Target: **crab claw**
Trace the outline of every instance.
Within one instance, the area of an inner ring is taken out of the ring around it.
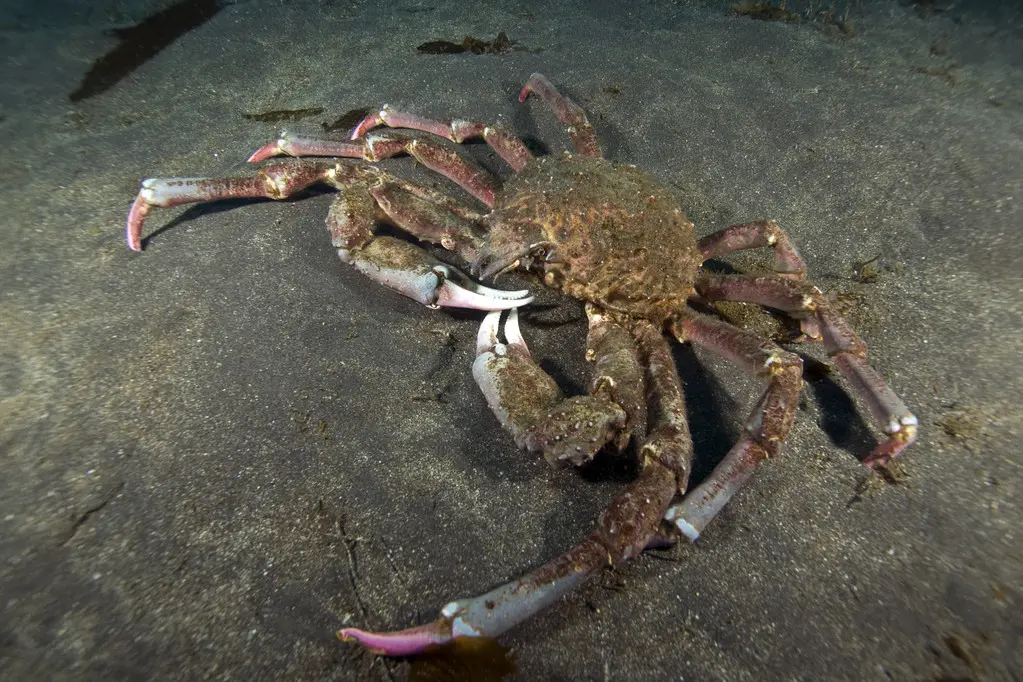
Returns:
[[[533,298],[527,290],[505,291],[482,286],[466,278],[464,285],[456,283],[451,279],[453,269],[440,266],[433,271],[441,283],[436,292],[434,307],[455,307],[491,311],[514,309],[532,302]]]
[[[530,303],[533,299],[528,290],[504,291],[480,285],[456,268],[443,263],[416,246],[395,238],[383,236],[373,240],[360,249],[341,248],[337,252],[342,261],[350,264],[369,278],[431,308],[452,307],[490,311],[511,309]]]
[[[495,349],[500,343],[500,323],[501,315],[500,311],[493,311],[486,316],[477,334],[476,354],[479,356]],[[509,312],[504,331],[507,342],[506,347],[515,347],[526,358],[530,357],[528,348],[521,334],[518,317],[518,310],[513,308]]]

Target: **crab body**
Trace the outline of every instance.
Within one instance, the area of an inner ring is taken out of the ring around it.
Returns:
[[[128,247],[141,251],[143,222],[152,207],[239,197],[284,198],[320,182],[339,190],[326,222],[339,257],[376,282],[431,307],[461,307],[488,311],[477,336],[473,374],[496,418],[523,448],[541,453],[550,463],[583,465],[604,450],[633,454],[637,476],[609,505],[590,534],[576,546],[532,572],[480,596],[449,603],[433,623],[395,632],[376,633],[348,627],[339,633],[385,655],[408,655],[459,637],[496,636],[553,602],[603,566],[625,562],[649,545],[696,538],[763,461],[780,453],[792,424],[802,383],[802,362],[797,354],[694,308],[718,301],[742,301],[770,307],[798,319],[805,339],[819,340],[886,436],[863,463],[880,467],[914,442],[918,421],[866,360],[866,347],[818,289],[805,281],[806,266],[786,234],[773,220],[732,225],[699,240],[672,193],[638,169],[605,161],[585,113],[541,75],[533,74],[520,94],[520,101],[535,92],[567,127],[578,153],[536,159],[519,139],[502,128],[464,120],[437,121],[384,107],[357,125],[349,141],[313,139],[284,133],[249,157],[255,163],[277,155],[343,157],[328,161],[274,162],[243,178],[145,179],[127,218]],[[687,489],[693,452],[682,389],[665,333],[720,354],[766,382],[736,443],[708,477],[693,490]],[[484,286],[419,246],[432,243],[453,252],[484,280],[516,267],[537,273],[547,285],[584,302],[588,324],[587,358],[594,362],[586,396],[567,396],[532,357],[519,329],[517,309],[533,301],[528,291],[505,291]],[[373,162],[405,153],[454,182],[488,209],[388,174]],[[705,272],[702,263],[735,250],[771,247],[774,275],[721,275]],[[464,158],[438,137],[457,143],[480,136],[516,173],[503,182]],[[375,232],[380,221],[393,224],[415,239],[410,241]],[[402,131],[374,131],[382,125]]]
[[[540,270],[544,283],[573,297],[630,316],[660,321],[687,305],[702,258],[697,246],[693,224],[679,209],[677,199],[646,174],[633,166],[614,164],[605,159],[567,154],[534,159],[506,184],[487,220],[489,230],[483,258],[489,261],[489,271],[521,258],[525,268]],[[484,275],[490,274],[486,266],[481,268]]]

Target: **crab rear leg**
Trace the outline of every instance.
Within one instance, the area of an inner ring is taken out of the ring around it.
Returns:
[[[680,341],[691,341],[718,353],[735,362],[751,373],[768,380],[768,385],[746,422],[743,435],[707,479],[685,496],[682,502],[668,510],[665,519],[676,526],[681,533],[694,542],[706,526],[748,479],[763,460],[780,452],[793,422],[802,383],[802,361],[798,356],[752,334],[715,319],[692,312],[687,312],[672,322],[672,330]]]
[[[732,225],[699,240],[698,247],[705,261],[735,251],[769,246],[773,248],[775,257],[774,269],[781,275],[797,279],[804,279],[807,267],[805,263],[785,231],[773,220],[763,220],[742,224]]]
[[[707,300],[726,300],[750,302],[784,311],[791,315],[809,317],[820,332],[820,337],[830,358],[849,381],[869,411],[875,422],[887,434],[887,439],[878,445],[863,462],[868,467],[875,468],[887,463],[916,440],[918,420],[867,360],[867,347],[842,316],[833,310],[820,290],[806,283],[778,277],[730,276],[701,275],[696,282],[697,292]]]
[[[549,105],[555,115],[561,123],[568,126],[568,132],[579,154],[591,157],[603,157],[593,126],[589,122],[583,109],[569,98],[561,94],[551,82],[543,74],[533,73],[519,94],[519,101],[524,102],[530,93],[535,93]]]

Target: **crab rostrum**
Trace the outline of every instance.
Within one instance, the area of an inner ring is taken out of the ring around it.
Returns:
[[[567,127],[577,153],[536,158],[519,139],[500,127],[462,120],[434,121],[384,106],[357,125],[349,142],[315,139],[284,134],[249,157],[255,163],[277,155],[361,158],[269,163],[249,177],[217,179],[151,179],[144,181],[127,220],[128,247],[140,251],[142,223],[151,207],[241,197],[284,198],[320,182],[339,190],[326,222],[340,259],[378,282],[430,307],[461,307],[489,311],[479,332],[473,375],[497,418],[520,446],[543,454],[549,462],[582,465],[604,449],[635,453],[638,476],[603,512],[594,531],[575,547],[527,575],[477,597],[449,602],[435,622],[397,632],[375,633],[349,627],[339,633],[385,655],[408,655],[459,637],[497,636],[574,588],[602,565],[622,563],[651,545],[682,536],[694,541],[761,462],[779,453],[793,421],[802,382],[801,358],[772,342],[695,309],[690,302],[743,301],[782,311],[799,321],[804,338],[819,341],[886,436],[863,462],[869,467],[883,466],[916,439],[917,420],[867,361],[865,345],[817,288],[805,282],[805,264],[784,231],[771,220],[734,225],[697,241],[693,226],[669,191],[634,167],[603,160],[596,136],[583,111],[540,74],[533,74],[520,93],[520,102],[535,92]],[[594,367],[588,395],[567,397],[532,358],[519,330],[517,308],[533,301],[527,291],[503,291],[485,286],[409,241],[374,233],[380,222],[393,224],[421,242],[437,244],[459,256],[476,278],[486,281],[514,268],[536,273],[547,285],[584,302],[589,326],[586,352]],[[693,452],[682,391],[665,334],[716,351],[767,383],[747,421],[740,439],[699,487],[686,491]],[[371,163],[405,153],[454,182],[489,210],[391,175]],[[702,263],[732,251],[770,246],[775,274],[767,276],[723,275],[701,271]],[[463,157],[440,137],[457,143],[480,136],[516,173],[504,183]],[[373,131],[382,125],[403,131]]]

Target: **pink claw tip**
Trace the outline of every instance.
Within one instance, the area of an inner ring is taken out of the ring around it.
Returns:
[[[139,253],[142,249],[141,238],[142,223],[149,210],[149,204],[139,195],[135,200],[129,213],[126,224],[126,240],[128,248]]]
[[[274,141],[266,144],[253,153],[247,160],[248,163],[256,163],[272,157],[279,153],[278,141]]]
[[[518,98],[520,103],[525,101],[530,93],[532,89],[528,86],[524,86],[521,91]]]
[[[887,465],[916,440],[915,432],[901,438],[897,437],[893,437],[882,443],[876,448],[862,461],[863,465],[872,470],[876,470]]]
[[[381,124],[382,120],[378,113],[374,113],[368,115],[357,124],[350,135],[350,140],[355,140],[363,136],[365,133]]]
[[[397,632],[375,633],[353,628],[346,628],[337,632],[337,637],[343,641],[353,640],[377,654],[393,656],[410,656],[452,641],[451,625],[442,618],[431,623]]]

